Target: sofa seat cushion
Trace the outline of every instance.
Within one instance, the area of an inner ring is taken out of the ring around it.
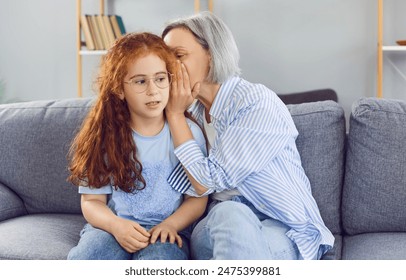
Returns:
[[[406,232],[383,232],[381,233],[368,233],[351,236],[345,236],[343,242],[342,259],[347,260],[406,260]]]
[[[355,103],[350,118],[350,125],[346,163],[345,181],[343,191],[343,202],[342,207],[343,223],[344,231],[350,235],[371,232],[399,232],[406,231],[406,109],[406,101],[371,98],[364,98]]]
[[[30,260],[52,260],[50,259],[61,260],[66,259],[68,253],[72,247],[76,246],[80,238],[79,234],[85,223],[83,216],[74,214],[36,214],[34,215],[28,215],[4,221],[0,223],[0,251],[0,259],[17,260],[21,259]]]

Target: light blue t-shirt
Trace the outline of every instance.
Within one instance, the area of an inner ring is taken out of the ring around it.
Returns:
[[[183,200],[182,193],[175,190],[168,184],[167,179],[179,162],[174,153],[174,147],[168,124],[166,121],[164,127],[159,134],[151,137],[142,136],[133,130],[133,135],[137,148],[137,157],[143,166],[142,173],[146,183],[146,188],[132,193],[127,193],[119,189],[117,191],[110,185],[99,188],[79,187],[79,193],[84,194],[111,194],[109,205],[116,213],[120,217],[133,220],[142,225],[154,225],[158,224],[172,214],[179,207]],[[187,119],[190,128],[195,139],[198,143],[204,153],[206,154],[206,146],[205,139],[201,130],[195,123]]]

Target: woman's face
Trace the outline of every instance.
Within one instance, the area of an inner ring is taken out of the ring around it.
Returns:
[[[174,50],[176,56],[185,66],[188,72],[190,80],[191,88],[193,88],[196,83],[205,81],[209,71],[210,59],[209,52],[204,49],[197,41],[194,36],[189,30],[182,28],[175,28],[168,32],[164,39],[165,43],[172,49]]]

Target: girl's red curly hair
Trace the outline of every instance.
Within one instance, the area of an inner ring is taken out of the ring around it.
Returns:
[[[84,121],[80,130],[74,139],[69,152],[69,167],[70,175],[67,180],[76,185],[87,186],[94,188],[99,188],[109,184],[126,192],[142,189],[147,185],[142,175],[142,166],[136,155],[137,148],[132,135],[132,129],[130,125],[130,113],[126,101],[119,98],[124,91],[123,86],[124,78],[127,74],[127,68],[129,64],[139,58],[152,53],[161,58],[166,64],[168,72],[175,74],[176,58],[160,37],[149,33],[131,33],[117,40],[114,45],[102,59],[97,85],[99,94],[94,107],[90,111]]]

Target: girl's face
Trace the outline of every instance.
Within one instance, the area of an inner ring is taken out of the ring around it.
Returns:
[[[124,92],[121,97],[127,101],[132,120],[136,119],[138,121],[150,121],[155,118],[159,120],[163,118],[163,112],[168,101],[170,88],[168,80],[169,78],[165,62],[155,54],[148,54],[148,55],[141,57],[130,63],[127,67],[128,72],[124,79]]]
[[[185,66],[188,72],[192,89],[196,83],[205,81],[209,71],[210,60],[210,56],[208,51],[203,48],[197,41],[194,36],[189,30],[181,28],[175,28],[168,32],[164,39],[165,43],[172,49],[174,50],[176,56]]]

